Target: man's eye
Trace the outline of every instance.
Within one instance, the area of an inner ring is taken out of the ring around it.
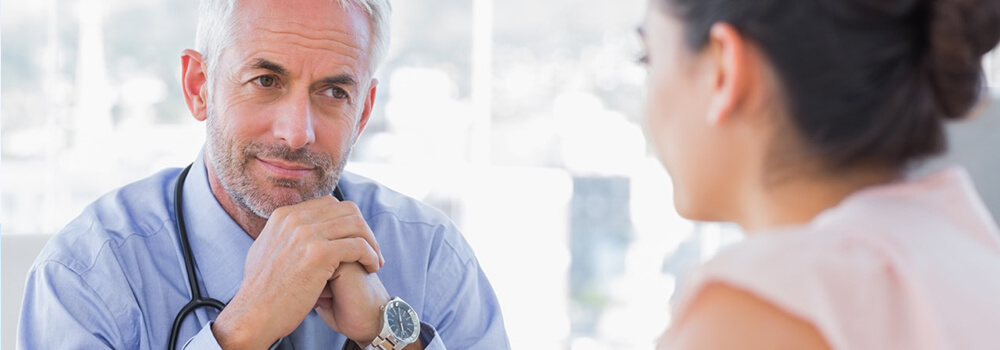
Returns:
[[[276,81],[274,77],[272,76],[263,76],[256,78],[258,85],[259,85],[263,87],[272,87],[275,85]]]
[[[347,92],[342,89],[338,88],[331,88],[327,90],[327,95],[336,99],[346,99],[349,97],[347,93]]]

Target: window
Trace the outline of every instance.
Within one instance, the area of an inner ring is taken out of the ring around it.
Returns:
[[[639,49],[634,32],[647,2],[630,0],[587,3],[565,0],[408,0],[394,2],[392,45],[386,62],[380,69],[380,90],[373,116],[348,168],[446,211],[464,231],[499,294],[513,348],[612,349],[647,349],[670,322],[668,303],[686,270],[740,237],[732,226],[693,223],[675,215],[667,174],[647,150],[640,124],[645,73],[634,62]],[[2,234],[55,234],[99,195],[168,167],[181,167],[192,161],[204,142],[205,128],[188,115],[179,86],[181,49],[193,47],[197,0],[0,1],[2,8],[2,148]],[[985,58],[986,71],[993,87],[1000,85],[1000,53]]]

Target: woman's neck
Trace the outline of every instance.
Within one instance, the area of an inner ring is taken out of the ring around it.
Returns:
[[[746,191],[742,203],[742,214],[737,221],[749,236],[759,232],[781,227],[802,225],[810,222],[821,213],[840,204],[849,195],[868,187],[889,183],[901,178],[901,172],[897,170],[884,170],[865,169],[839,172],[835,174],[822,171],[810,171],[784,177],[781,181],[755,181],[756,185]]]

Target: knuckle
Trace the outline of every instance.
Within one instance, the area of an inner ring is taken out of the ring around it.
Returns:
[[[363,217],[359,213],[357,214],[353,214],[346,218],[351,226],[358,227],[366,227],[367,223],[365,222]]]
[[[317,244],[311,244],[306,246],[307,258],[312,265],[317,265],[325,263],[328,255],[324,246]]]
[[[353,248],[360,252],[367,251],[369,246],[368,242],[364,239],[360,237],[355,237],[351,239]]]
[[[354,248],[360,249],[361,248],[365,248],[363,247],[369,243],[367,242],[366,242],[364,238],[358,237],[351,237],[351,246]]]
[[[359,234],[367,229],[367,224],[364,219],[361,215],[357,213],[353,213],[348,215],[342,216],[336,219],[340,227],[342,227],[351,234]]]
[[[342,201],[344,207],[352,213],[360,214],[360,210],[358,206],[355,202],[349,201],[344,201],[343,203]]]
[[[274,218],[281,219],[286,217],[287,215],[288,209],[285,207],[280,207],[275,209],[272,213],[271,217]]]
[[[301,211],[294,211],[287,214],[288,216],[288,220],[292,222],[290,223],[296,224],[300,224],[307,221],[308,217],[308,216],[305,212]]]
[[[318,261],[321,254],[317,253],[319,249],[311,245],[307,245],[307,246],[303,248],[302,255],[302,260],[308,265],[314,265]]]

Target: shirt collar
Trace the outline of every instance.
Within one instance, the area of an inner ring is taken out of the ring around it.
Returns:
[[[186,227],[203,293],[207,293],[206,297],[214,298],[226,303],[233,298],[243,278],[245,260],[253,240],[229,215],[217,201],[210,188],[203,149],[194,162],[184,184],[183,193],[183,211],[186,223]]]

